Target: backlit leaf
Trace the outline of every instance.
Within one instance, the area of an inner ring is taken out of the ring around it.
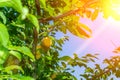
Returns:
[[[45,9],[49,14],[51,16],[55,16],[54,8],[52,8],[49,4],[46,9],[45,7]]]
[[[14,69],[18,69],[19,70],[23,73],[24,73],[24,71],[20,66],[16,65],[11,65],[9,66],[4,68],[4,72],[8,72]]]
[[[92,31],[87,25],[80,23],[78,25],[80,26],[91,34],[92,32]]]
[[[67,28],[69,31],[69,33],[70,31],[73,35],[78,36],[77,30],[76,30],[74,26],[67,26]]]
[[[86,15],[89,19],[91,16],[91,11],[86,11]]]
[[[11,78],[19,80],[36,80],[32,78],[32,77],[20,75],[13,75],[9,77],[11,77]]]
[[[0,0],[0,7],[6,7],[4,6],[9,7],[11,7],[15,9],[17,11],[21,13],[22,13],[22,5],[21,0]]]
[[[61,59],[59,60],[68,61],[72,59],[72,58],[68,56],[64,56],[58,59]]]
[[[33,59],[34,62],[35,60],[34,56],[28,47],[24,46],[20,47],[21,46],[9,46],[9,50],[13,50],[18,51],[24,54],[25,55],[26,55]]]
[[[9,40],[9,36],[6,26],[1,23],[0,24],[0,44],[4,45],[5,47],[7,45]]]
[[[8,51],[8,49],[4,47],[4,46],[0,44],[0,65],[4,63],[6,60],[9,54]]]
[[[75,52],[73,55],[74,55],[74,59],[77,58],[78,58],[78,56]]]
[[[99,10],[97,8],[93,13],[91,17],[91,19],[92,21],[96,19],[99,13]]]
[[[93,73],[94,72],[93,69],[92,70],[89,66],[88,68],[86,68],[85,72],[89,72]]]
[[[43,8],[46,8],[46,0],[39,0]]]
[[[62,66],[65,68],[66,68],[66,64],[63,62],[61,62]]]
[[[67,30],[65,26],[61,26],[60,29],[60,31],[64,33],[65,35],[67,31]]]
[[[118,47],[112,52],[116,53],[120,53],[120,47]]]
[[[76,28],[79,33],[81,36],[79,37],[85,37],[89,38],[91,36],[89,34],[85,32],[86,31],[82,29],[81,26],[77,26]]]
[[[23,6],[21,17],[22,15],[22,20],[24,20],[27,16],[28,12],[28,8],[24,7]]]
[[[16,51],[10,51],[9,53],[16,57],[17,57],[17,60],[18,58],[20,62],[22,58],[20,53]]]
[[[3,12],[0,12],[0,17],[2,20],[5,25],[6,23],[6,17]]]
[[[39,33],[39,23],[37,18],[35,18],[37,17],[31,14],[27,14],[29,15],[27,17],[36,28]]]

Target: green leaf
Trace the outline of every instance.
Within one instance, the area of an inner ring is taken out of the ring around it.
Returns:
[[[55,13],[54,8],[52,8],[49,4],[46,9],[45,7],[45,9],[49,14],[51,16],[55,16]]]
[[[80,67],[85,66],[83,67],[87,67],[87,65],[86,64],[81,62],[77,62],[77,65]]]
[[[1,63],[0,66],[0,71],[3,69],[3,65]]]
[[[87,54],[86,53],[86,57],[93,58],[99,59],[95,56],[97,55]]]
[[[14,22],[11,23],[12,26],[21,28],[25,29],[25,24],[17,24]]]
[[[89,66],[88,68],[86,68],[85,72],[92,73],[94,72],[93,69],[92,70]]]
[[[80,36],[77,34],[79,34],[77,30],[77,28],[76,30],[74,26],[66,26],[69,31],[70,32],[74,35],[76,36]]]
[[[61,26],[59,30],[65,34],[67,33],[67,30],[65,26]]]
[[[0,24],[0,44],[3,44],[1,45],[6,46],[7,45],[9,40],[9,36],[6,26],[1,23]]]
[[[112,80],[114,80],[114,78],[109,79]]]
[[[0,0],[0,7],[6,7],[4,6],[9,7],[11,7],[15,9],[17,11],[21,13],[22,13],[22,5],[21,0]]]
[[[65,62],[61,62],[61,63],[64,68],[66,68],[67,64],[66,66]]]
[[[68,61],[72,59],[72,58],[68,56],[64,56],[58,59],[61,59],[59,60]]]
[[[17,57],[17,58],[20,62],[22,59],[21,54],[19,52],[15,51],[9,51],[9,53],[16,57]]]
[[[10,77],[15,78],[18,80],[36,80],[28,76],[19,75],[15,75]]]
[[[78,56],[75,52],[73,55],[74,55],[74,59],[78,58]]]
[[[33,59],[33,61],[35,61],[35,57],[34,56],[28,47],[24,46],[20,47],[21,46],[9,46],[9,50],[13,50],[18,51],[24,54],[25,55],[26,55]]]
[[[41,7],[46,8],[46,0],[40,0],[41,6]]]
[[[8,72],[14,69],[18,69],[19,70],[24,74],[24,71],[20,66],[16,65],[11,65],[7,67],[5,67],[3,71],[6,72]]]
[[[21,16],[23,17],[21,17],[22,19],[23,20],[27,17],[28,13],[29,12],[27,7],[23,7]]]
[[[27,17],[36,28],[39,33],[39,24],[38,20],[34,15],[30,14],[28,14]]]
[[[6,17],[3,12],[0,12],[0,17],[3,21],[4,24],[6,24]]]
[[[8,51],[9,50],[2,45],[0,45],[0,64],[3,64],[7,58],[9,54]]]

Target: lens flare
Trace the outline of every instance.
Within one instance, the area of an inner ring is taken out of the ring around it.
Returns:
[[[106,17],[106,18],[110,16],[117,20],[120,20],[120,0],[103,0],[103,3],[102,1],[103,4],[102,3],[103,8],[104,17]]]

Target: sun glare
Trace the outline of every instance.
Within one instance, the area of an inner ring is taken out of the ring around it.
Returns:
[[[107,2],[105,2],[103,7],[104,7],[105,12],[107,16],[112,16],[114,19],[119,20],[120,20],[120,0],[109,0],[111,1],[107,0],[105,1]],[[109,1],[109,2],[108,3],[108,1]]]

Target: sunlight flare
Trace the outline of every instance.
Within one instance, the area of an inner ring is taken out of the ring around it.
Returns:
[[[94,41],[95,38],[96,40],[97,36],[98,38],[100,34],[107,29],[108,29],[109,26],[108,26],[111,21],[110,17],[109,20],[105,21],[102,25],[98,26],[100,27],[96,29],[94,33],[93,31],[93,34],[91,38],[87,40],[81,45],[80,45],[76,51],[74,51],[78,54],[82,54],[80,53],[84,52],[85,49],[89,46],[92,41]]]
[[[119,20],[120,20],[120,0],[106,0],[105,2],[104,0],[103,9],[103,13],[106,15],[104,17],[112,16],[114,19]]]

